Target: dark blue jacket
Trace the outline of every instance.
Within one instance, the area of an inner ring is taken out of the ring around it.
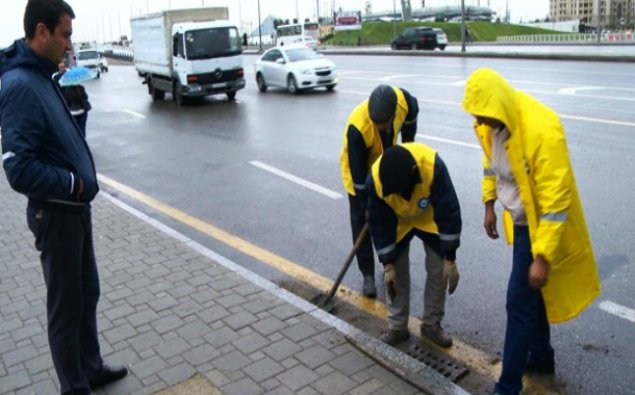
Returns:
[[[3,166],[8,180],[13,189],[28,196],[30,204],[47,204],[90,203],[99,190],[93,158],[89,148],[70,112],[58,87],[51,77],[58,66],[39,56],[22,40],[16,40],[14,44],[0,52],[0,126]],[[83,182],[84,187],[82,195],[78,194],[80,177]]]

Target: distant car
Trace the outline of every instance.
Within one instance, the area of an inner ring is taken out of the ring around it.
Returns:
[[[393,50],[400,49],[410,49],[414,50],[421,49],[428,49],[433,50],[437,48],[444,50],[448,42],[446,34],[440,28],[422,27],[411,27],[406,29],[391,42],[391,47]]]
[[[291,93],[295,94],[302,90],[306,90],[324,86],[328,91],[332,91],[338,83],[338,78],[335,64],[313,50],[302,45],[275,47],[268,50],[255,62],[256,81],[260,92],[266,92],[269,87],[285,88]]]
[[[102,62],[101,64],[102,59],[97,50],[93,49],[88,49],[86,50],[80,50],[75,53],[76,58],[76,62],[78,66],[87,68],[93,70],[97,70],[97,78],[99,78],[101,72]]]

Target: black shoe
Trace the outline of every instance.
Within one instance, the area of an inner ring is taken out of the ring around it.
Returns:
[[[392,346],[396,345],[405,341],[409,339],[410,335],[408,329],[398,330],[390,329],[385,332],[380,336],[380,340],[385,343]]]
[[[371,298],[375,298],[376,296],[376,289],[374,277],[373,275],[368,275],[370,276],[364,276],[364,279],[362,291],[364,296]]]
[[[525,373],[534,373],[550,375],[555,375],[555,363],[553,359],[539,362],[533,361],[528,361],[525,368]]]
[[[129,373],[126,367],[112,367],[104,364],[101,371],[95,374],[93,378],[89,380],[90,388],[93,390],[107,385],[123,378]]]

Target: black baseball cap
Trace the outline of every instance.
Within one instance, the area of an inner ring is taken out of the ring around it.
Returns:
[[[368,104],[369,115],[372,121],[377,124],[386,122],[390,120],[396,112],[397,102],[397,96],[394,90],[390,85],[383,84],[376,87],[371,93]]]

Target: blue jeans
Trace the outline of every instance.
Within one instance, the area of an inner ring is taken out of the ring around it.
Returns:
[[[550,330],[541,291],[530,288],[528,284],[529,267],[533,261],[528,226],[514,226],[514,239],[513,262],[507,293],[507,322],[501,375],[494,391],[502,394],[518,395],[522,388],[522,378],[528,359],[537,362],[549,361],[553,360],[554,351],[550,344]]]

